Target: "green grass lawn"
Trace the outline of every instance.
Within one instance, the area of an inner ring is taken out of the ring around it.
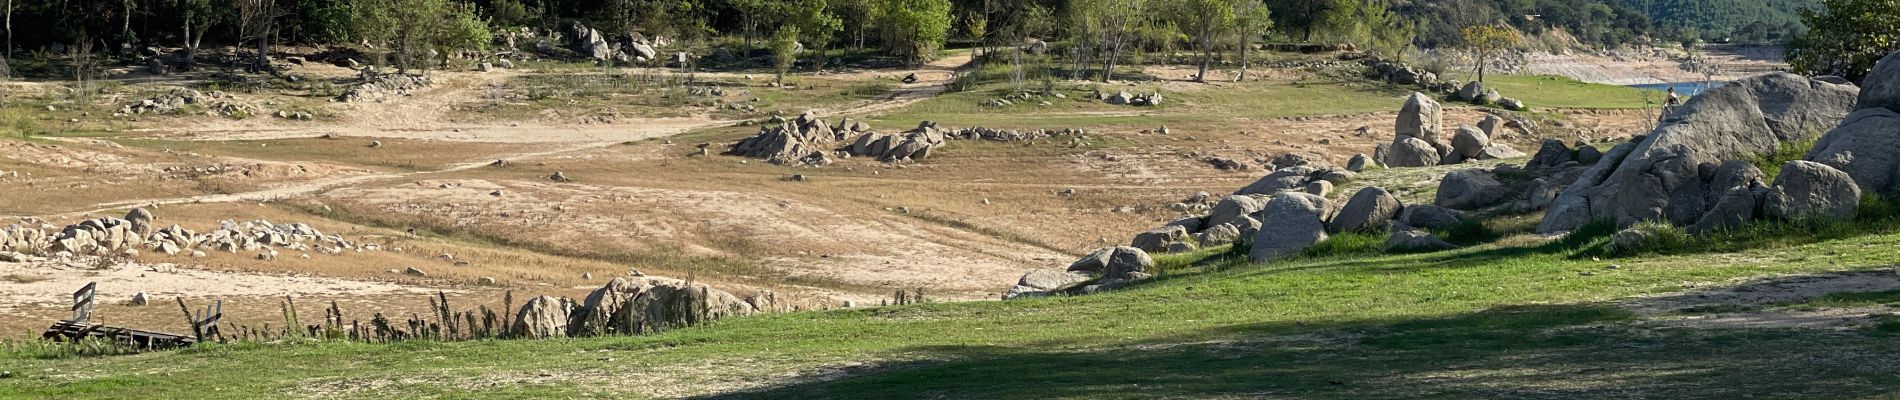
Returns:
[[[1900,346],[1873,330],[1648,328],[1608,300],[1729,284],[1742,277],[1883,267],[1900,257],[1900,235],[1888,233],[1760,250],[1597,261],[1576,255],[1563,243],[1493,244],[1439,253],[1312,258],[1264,265],[1245,264],[1216,251],[1161,260],[1172,267],[1159,280],[1120,292],[1085,297],[884,307],[739,318],[653,336],[557,340],[368,345],[351,343],[245,344],[126,356],[42,359],[18,346],[0,357],[0,398],[270,398],[319,396],[400,398],[675,397],[716,394],[733,398],[1375,398],[1574,397],[1719,398],[1775,393],[1797,397],[1868,397],[1900,388],[1900,366],[1884,361],[1900,355]]]
[[[1659,106],[1664,97],[1661,93],[1623,86],[1589,83],[1574,80],[1566,77],[1546,75],[1488,75],[1486,79],[1487,88],[1494,89],[1504,96],[1521,100],[1533,108],[1598,109],[1634,109]]]

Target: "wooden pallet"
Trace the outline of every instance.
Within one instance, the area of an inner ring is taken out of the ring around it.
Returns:
[[[62,341],[76,341],[86,338],[100,338],[122,343],[129,343],[144,348],[169,348],[190,346],[196,342],[195,338],[181,335],[128,328],[92,324],[67,320],[63,320],[54,323],[42,336],[44,339]]]

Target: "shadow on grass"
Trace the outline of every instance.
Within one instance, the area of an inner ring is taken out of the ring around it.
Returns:
[[[1579,305],[1506,306],[1447,318],[1353,323],[1321,328],[1280,324],[1248,324],[1220,327],[1106,349],[1064,350],[1060,342],[1014,347],[979,345],[914,347],[901,353],[923,355],[923,361],[823,370],[820,379],[703,398],[725,399],[778,398],[1342,398],[1727,398],[1772,393],[1801,397],[1862,397],[1882,394],[1900,386],[1900,365],[1871,362],[1899,355],[1900,350],[1856,334],[1790,330],[1639,330],[1620,323],[1631,314],[1611,307]]]

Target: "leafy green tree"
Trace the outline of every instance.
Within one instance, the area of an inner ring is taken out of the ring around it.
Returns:
[[[1864,78],[1878,60],[1900,48],[1900,25],[1893,22],[1900,18],[1900,0],[1822,0],[1824,9],[1802,11],[1801,17],[1811,31],[1793,41],[1788,57],[1792,68],[1801,73],[1813,75],[1838,75],[1855,82]]]
[[[795,62],[799,48],[798,38],[800,34],[798,27],[787,25],[779,28],[773,35],[769,44],[774,60],[775,82],[782,85],[786,75]]]
[[[1217,56],[1217,52],[1229,42],[1225,39],[1236,29],[1237,19],[1235,12],[1240,3],[1247,0],[1179,0],[1172,6],[1173,18],[1179,28],[1190,35],[1194,46],[1200,54],[1197,73],[1194,79],[1197,82],[1206,82],[1206,75],[1210,65]]]
[[[941,48],[947,38],[951,19],[951,5],[949,0],[890,0],[883,19],[879,24],[887,40],[887,46],[894,54],[905,57],[913,63],[921,63]]]
[[[1252,47],[1254,41],[1265,35],[1273,26],[1270,10],[1259,0],[1243,0],[1236,5],[1235,18],[1235,27],[1240,63],[1240,70],[1235,79],[1237,81],[1244,81],[1247,75],[1249,63],[1248,54]]]
[[[1354,0],[1266,0],[1277,27],[1297,32],[1302,41],[1312,41],[1315,33],[1328,28],[1329,24],[1343,19],[1340,15],[1350,12]]]
[[[446,0],[353,0],[352,32],[354,37],[369,41],[388,44],[395,52],[395,65],[402,74],[411,69],[428,69],[433,63],[443,60],[431,60],[423,56],[432,50],[445,59],[448,54],[465,49],[483,49],[492,38],[486,22],[477,17],[473,5]]]

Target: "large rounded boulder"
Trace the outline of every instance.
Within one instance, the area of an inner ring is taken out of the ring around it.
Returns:
[[[1695,97],[1666,118],[1658,128],[1629,143],[1616,146],[1589,168],[1555,200],[1537,229],[1541,234],[1570,231],[1594,219],[1611,219],[1625,227],[1640,221],[1664,221],[1680,226],[1690,225],[1702,218],[1730,187],[1715,187],[1713,170],[1725,160],[1755,159],[1779,150],[1785,142],[1806,140],[1836,124],[1851,111],[1860,90],[1852,85],[1836,84],[1785,73],[1771,73],[1731,82]]]
[[[1329,208],[1324,198],[1306,193],[1287,193],[1270,200],[1262,213],[1263,217],[1262,226],[1255,234],[1249,254],[1249,260],[1256,262],[1276,260],[1296,255],[1305,248],[1326,239],[1328,235],[1324,219]]]
[[[1441,181],[1436,194],[1434,204],[1443,207],[1464,210],[1473,210],[1495,205],[1505,200],[1507,194],[1503,184],[1491,172],[1480,169],[1466,169],[1449,172]]]
[[[1797,160],[1785,164],[1762,200],[1763,213],[1769,217],[1785,219],[1822,218],[1847,219],[1852,217],[1859,204],[1861,190],[1846,173],[1820,163]]]
[[[1397,197],[1380,187],[1366,187],[1355,193],[1333,218],[1330,231],[1334,233],[1347,232],[1366,232],[1384,229],[1388,223],[1398,215],[1404,207]]]

